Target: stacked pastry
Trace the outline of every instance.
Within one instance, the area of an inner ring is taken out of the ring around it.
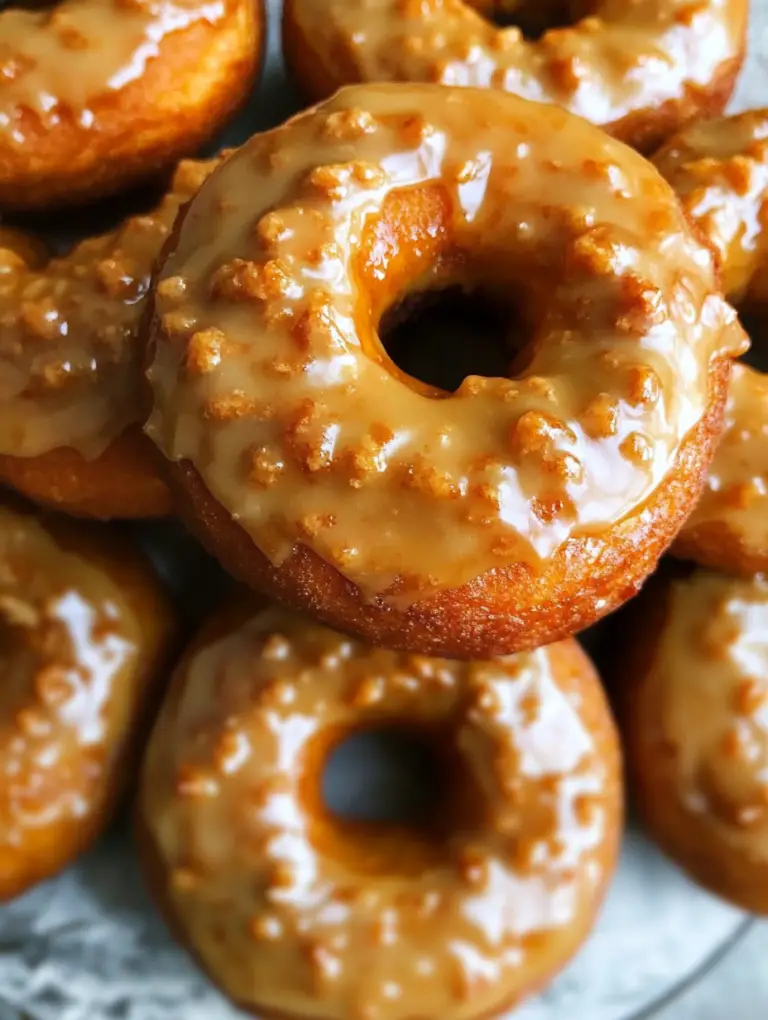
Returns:
[[[466,1018],[499,1013],[547,983],[588,935],[616,861],[624,803],[619,744],[600,678],[573,635],[632,600],[612,622],[623,652],[614,685],[632,782],[651,833],[699,880],[749,909],[768,910],[762,879],[768,866],[768,615],[764,377],[734,360],[749,346],[737,314],[762,310],[768,175],[768,113],[702,121],[725,105],[743,54],[745,3],[658,1],[632,9],[604,0],[582,20],[567,4],[469,4],[456,0],[290,0],[283,25],[287,59],[313,98],[353,81],[327,101],[207,162],[181,162],[159,207],[52,259],[29,233],[0,228],[0,477],[10,489],[0,516],[0,899],[59,871],[96,837],[125,791],[135,791],[137,844],[155,900],[178,937],[231,999],[261,1015],[371,1020]],[[9,84],[0,86],[0,201],[10,212],[104,194],[195,148],[247,92],[260,55],[261,12],[239,0],[106,5],[70,0],[51,11],[0,12],[0,51]],[[419,824],[365,823],[333,814],[323,799],[322,776],[331,753],[352,734],[386,728],[414,733],[434,757],[442,791]],[[179,629],[160,584],[122,533],[50,512],[87,518],[177,516],[244,588],[211,617],[168,675]],[[471,339],[446,334],[434,360],[470,365],[450,388],[396,341],[413,317],[449,296],[474,308]],[[475,347],[494,347],[496,370],[472,369]],[[688,565],[662,566],[637,599],[633,598],[668,549]],[[666,56],[664,76],[641,76],[651,54]],[[638,153],[667,138],[650,163]]]

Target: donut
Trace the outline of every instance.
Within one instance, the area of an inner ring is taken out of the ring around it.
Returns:
[[[721,263],[724,289],[730,300],[748,316],[758,317],[768,312],[768,109],[695,124],[679,133],[653,158],[656,165],[674,187],[689,218],[715,250]],[[748,575],[768,570],[768,376],[746,365],[737,363],[733,370],[726,411],[726,430],[713,461],[702,498],[673,546],[674,554],[720,571]]]
[[[236,1004],[263,1017],[329,1020],[374,1016],[383,1020],[454,1020],[496,1014],[538,988],[565,964],[588,933],[616,860],[622,811],[621,770],[612,719],[592,665],[573,639],[540,650],[494,661],[464,663],[372,648],[287,611],[239,601],[212,619],[175,674],[145,757],[137,806],[138,841],[149,885],[170,925],[216,983]],[[443,790],[420,824],[343,819],[325,807],[321,789],[322,768],[334,749],[352,734],[384,730],[414,734],[433,753]]]
[[[60,0],[35,10],[0,9],[0,210],[13,211],[79,202],[114,192],[165,169],[212,138],[249,93],[260,63],[264,31],[263,0]]]
[[[158,271],[147,323],[147,367],[154,402],[146,428],[166,457],[177,510],[225,567],[251,587],[370,643],[457,658],[485,658],[544,645],[588,625],[634,594],[695,505],[720,429],[731,356],[745,350],[746,337],[721,295],[712,252],[693,235],[671,190],[645,159],[564,110],[492,91],[384,84],[352,87],[276,129],[250,139],[204,186],[177,222]],[[404,301],[438,296],[453,286],[495,301],[505,319],[504,376],[468,375],[453,393],[430,386],[401,370],[388,355],[378,324]],[[519,344],[513,322],[524,322]]]
[[[148,711],[155,699],[175,629],[174,615],[157,579],[132,546],[110,535],[3,503],[0,507],[0,830],[0,903],[10,899],[64,869],[101,834],[126,787]]]
[[[768,582],[764,577],[734,578],[692,566],[660,576],[627,610],[631,621],[621,636],[621,666],[617,673],[621,725],[632,793],[651,836],[682,868],[707,889],[751,912],[768,913],[768,675]]]
[[[169,191],[154,212],[126,219],[114,232],[82,241],[67,255],[51,259],[34,238],[0,227],[0,480],[35,501],[76,515],[103,518],[159,517],[171,513],[171,500],[157,452],[139,428],[143,415],[137,333],[153,265],[180,206],[190,198],[217,161],[184,161],[177,170]]]
[[[749,9],[748,0],[644,0],[630,5],[612,0],[369,0],[284,0],[283,41],[285,59],[300,88],[313,100],[323,99],[344,84],[387,81],[424,82],[504,90],[538,102],[555,103],[599,125],[628,143],[648,153],[690,118],[721,113],[731,94],[744,56]]]

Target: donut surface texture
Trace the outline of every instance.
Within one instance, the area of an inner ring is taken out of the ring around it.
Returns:
[[[140,741],[175,630],[173,614],[158,581],[135,549],[96,529],[85,532],[71,522],[52,519],[0,505],[0,825],[0,903],[62,870],[102,832],[126,787]]]
[[[650,834],[681,867],[706,888],[749,911],[768,915],[768,582],[763,578],[730,578],[698,567],[689,573],[654,580],[626,613],[635,620],[632,639],[623,638],[620,674],[620,714],[633,795]]]
[[[343,84],[383,81],[430,82],[504,90],[538,102],[557,103],[637,147],[649,151],[690,118],[720,113],[731,94],[745,52],[748,0],[643,0],[627,4],[626,0],[405,0],[286,0],[283,26],[284,52],[289,66],[304,92],[314,99],[325,98]]]
[[[329,102],[251,140],[208,180],[177,224],[159,269],[147,357],[155,399],[147,431],[169,459],[180,512],[229,571],[261,590],[373,643],[460,658],[486,657],[541,645],[586,626],[635,593],[696,502],[719,430],[731,356],[744,351],[745,337],[719,291],[712,253],[691,232],[671,189],[642,157],[566,111],[485,90],[382,85],[344,89]],[[468,376],[452,394],[426,385],[395,366],[379,336],[380,317],[404,298],[431,294],[453,286],[491,296],[508,314],[509,377]],[[526,367],[515,375],[513,321],[523,319]]]
[[[260,64],[264,31],[263,0],[60,0],[41,10],[0,9],[0,208],[9,211],[78,202],[114,192],[169,167],[181,157],[193,154],[217,132],[248,95]]]
[[[721,266],[724,289],[730,301],[757,323],[757,332],[764,330],[768,313],[768,109],[695,124],[676,135],[653,159],[677,192],[688,216],[717,252]],[[709,473],[703,496],[674,544],[673,552],[681,557],[728,573],[751,574],[768,571],[768,376],[742,363],[733,368],[726,413],[726,428]]]
[[[158,465],[158,454],[139,429],[144,414],[137,333],[146,298],[152,268],[181,205],[190,199],[217,161],[185,161],[177,170],[168,193],[155,211],[128,219],[111,233],[82,241],[67,255],[50,259],[29,239],[0,228],[0,479],[35,501],[78,515],[105,518],[153,517],[171,513],[171,496]]]
[[[261,1017],[331,1020],[375,1016],[381,1020],[464,1020],[498,1013],[543,984],[570,959],[590,928],[616,860],[622,812],[621,771],[613,722],[593,667],[574,640],[515,657],[467,664],[371,648],[290,613],[240,604],[214,618],[177,671],[144,760],[137,829],[150,887],[176,933],[230,998]],[[326,809],[321,792],[322,769],[335,748],[350,735],[373,730],[412,733],[433,749],[444,790],[420,823],[364,822],[336,816]]]

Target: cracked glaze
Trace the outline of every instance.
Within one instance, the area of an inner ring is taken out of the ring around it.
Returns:
[[[744,336],[719,293],[711,252],[693,237],[670,189],[643,158],[568,113],[498,93],[424,86],[378,86],[346,88],[330,101],[249,142],[205,185],[191,206],[158,277],[149,373],[155,400],[147,431],[170,460],[191,460],[208,488],[276,564],[303,542],[367,594],[408,603],[514,561],[541,565],[572,536],[595,535],[637,509],[669,475],[682,441],[709,409],[709,373],[718,359],[743,352]],[[525,321],[529,362],[518,378],[467,377],[455,393],[440,392],[405,375],[390,360],[376,331],[383,312],[407,294],[454,285],[483,290]]]
[[[375,649],[282,610],[243,606],[216,622],[180,667],[153,736],[145,764],[140,801],[142,820],[160,864],[158,891],[187,942],[216,982],[238,1003],[268,1015],[365,1020],[403,1020],[414,1017],[466,1020],[516,1001],[562,966],[586,934],[615,858],[621,803],[618,753],[610,717],[597,678],[575,641],[530,653],[471,664]],[[422,828],[341,820],[325,811],[318,786],[328,754],[351,733],[383,727],[413,729],[433,746],[444,772],[445,795]]]

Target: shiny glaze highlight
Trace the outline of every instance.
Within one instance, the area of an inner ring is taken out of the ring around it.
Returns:
[[[149,375],[155,397],[147,431],[170,460],[190,460],[208,488],[274,564],[282,564],[298,543],[308,547],[364,593],[403,606],[514,562],[540,568],[571,537],[596,536],[634,512],[667,480],[682,442],[711,408],[712,367],[744,349],[744,337],[718,290],[712,254],[692,235],[670,189],[641,157],[566,112],[498,93],[417,85],[357,87],[251,141],[208,181],[188,210],[157,279]],[[403,296],[456,284],[489,292],[527,320],[530,361],[518,378],[468,377],[454,394],[436,391],[407,376],[390,361],[377,332],[382,313]]]
[[[711,890],[751,911],[768,913],[768,583],[764,578],[736,579],[698,569],[687,575],[651,585],[648,597],[642,596],[635,611],[636,634],[626,646],[625,669],[621,678],[624,727],[630,773],[636,786],[639,805],[651,833],[680,865]]]
[[[315,99],[347,83],[386,81],[424,82],[504,90],[535,101],[558,104],[638,145],[661,138],[693,115],[723,110],[744,51],[748,6],[744,0],[647,0],[629,4],[624,0],[601,0],[548,3],[538,0],[509,3],[504,0],[287,0],[284,30],[286,54],[300,81],[309,85]],[[527,39],[514,21],[533,18],[541,29],[551,26],[539,39]],[[500,27],[492,20],[500,15],[509,27]],[[563,15],[572,23],[558,27]]]
[[[100,539],[91,539],[72,527],[0,506],[0,901],[8,899],[66,866],[105,826],[111,809],[126,786],[129,753],[135,749],[137,729],[145,713],[159,663],[167,653],[172,614],[148,570],[137,562],[137,551],[105,553]]]
[[[768,305],[768,111],[754,111],[728,118],[721,118],[693,125],[674,138],[654,157],[654,162],[676,190],[686,212],[719,256],[725,293],[737,307],[763,317]],[[676,548],[680,555],[720,570],[750,573],[768,570],[768,377],[747,365],[738,365],[733,372],[726,413],[726,429],[709,472],[703,496],[683,530]]]
[[[586,933],[615,860],[621,812],[620,768],[612,722],[595,673],[573,641],[521,656],[467,664],[375,649],[284,611],[241,605],[213,620],[177,672],[145,760],[139,809],[152,886],[175,929],[219,986],[238,1004],[265,1016],[378,1020],[464,1020],[503,1009],[540,985],[566,962]],[[384,727],[415,729],[447,761],[446,800],[437,813],[434,830],[355,822],[328,815],[319,795],[320,776],[330,750],[351,733]]]

